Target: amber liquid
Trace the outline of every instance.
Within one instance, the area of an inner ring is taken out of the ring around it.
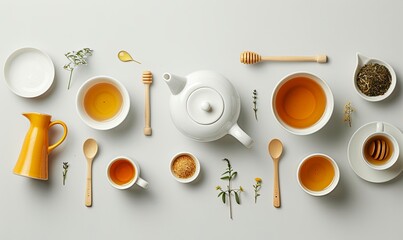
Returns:
[[[385,137],[381,135],[376,135],[368,139],[364,145],[364,156],[366,160],[370,163],[374,165],[382,165],[387,163],[390,159],[393,154],[394,150],[393,145],[389,138]],[[385,143],[388,147],[388,150],[385,156],[382,160],[376,159],[373,158],[370,154],[370,146],[372,142],[376,142],[377,140],[381,141],[385,141]]]
[[[322,156],[313,156],[305,161],[301,166],[299,173],[299,179],[303,186],[307,189],[314,191],[319,191],[323,190],[331,184],[333,180],[335,175],[335,171],[332,162],[328,159]]]
[[[305,77],[297,77],[288,81],[280,87],[275,99],[275,108],[280,119],[286,124],[295,128],[306,128],[311,126],[320,120],[325,110],[326,104],[326,96],[321,86],[312,79]]]
[[[95,120],[100,121],[104,121],[112,118],[117,115],[120,111],[122,106],[122,96],[119,90],[113,85],[109,83],[98,83],[90,88],[86,93],[84,99],[84,106],[85,110],[89,116]]]
[[[129,183],[131,180],[135,178],[136,171],[132,163],[129,161],[125,159],[120,159],[112,163],[112,164],[109,170],[109,174],[111,179],[115,184],[122,185]]]

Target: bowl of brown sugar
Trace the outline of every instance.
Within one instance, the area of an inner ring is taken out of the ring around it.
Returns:
[[[178,181],[182,183],[189,183],[195,180],[198,176],[200,172],[200,164],[198,160],[195,156],[190,153],[185,152],[181,152],[181,153],[176,154],[172,159],[170,163],[170,171],[172,176]]]

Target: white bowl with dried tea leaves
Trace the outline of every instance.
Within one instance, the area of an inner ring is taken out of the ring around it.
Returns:
[[[361,54],[357,53],[357,63],[356,68],[354,74],[354,86],[358,94],[363,98],[368,101],[374,102],[383,100],[391,95],[396,86],[396,74],[392,67],[384,61],[377,59],[373,58],[369,58]]]

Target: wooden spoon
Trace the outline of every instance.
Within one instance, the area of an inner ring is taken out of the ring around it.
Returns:
[[[248,64],[253,64],[258,63],[262,61],[268,61],[295,62],[311,62],[326,63],[327,61],[327,57],[326,55],[306,56],[269,56],[263,57],[258,54],[254,52],[248,51],[246,51],[241,53],[240,58],[241,63]]]
[[[84,142],[83,147],[83,151],[85,156],[87,160],[87,182],[86,187],[85,204],[88,208],[92,206],[92,162],[98,151],[98,146],[97,142],[93,139],[89,138]]]
[[[273,160],[274,166],[274,183],[273,202],[273,206],[277,208],[281,206],[280,196],[279,177],[279,163],[280,157],[283,151],[283,147],[282,142],[278,139],[274,139],[272,140],[271,140],[268,146],[268,150]]]

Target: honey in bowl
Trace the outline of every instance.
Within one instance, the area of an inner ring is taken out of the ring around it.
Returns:
[[[135,177],[136,172],[134,167],[132,163],[129,160],[125,159],[119,159],[112,163],[112,164],[109,169],[109,174],[110,178],[115,184],[119,185],[123,185],[128,183],[132,181]]]
[[[326,95],[320,84],[313,80],[307,77],[300,76],[290,79],[281,86],[278,91],[275,98],[275,107],[279,118],[286,124],[294,128],[309,128],[320,120],[325,111],[326,105]]]
[[[298,176],[300,183],[307,189],[311,191],[321,191],[327,188],[332,183],[335,176],[335,169],[331,161],[324,156],[318,155],[314,155],[303,162],[299,169]]]
[[[100,83],[96,84],[90,88],[88,90],[85,95],[84,100],[84,106],[85,110],[89,116],[95,120],[99,121],[103,121],[111,119],[119,113],[122,107],[123,98],[118,88],[112,84],[104,82],[106,83]]]

